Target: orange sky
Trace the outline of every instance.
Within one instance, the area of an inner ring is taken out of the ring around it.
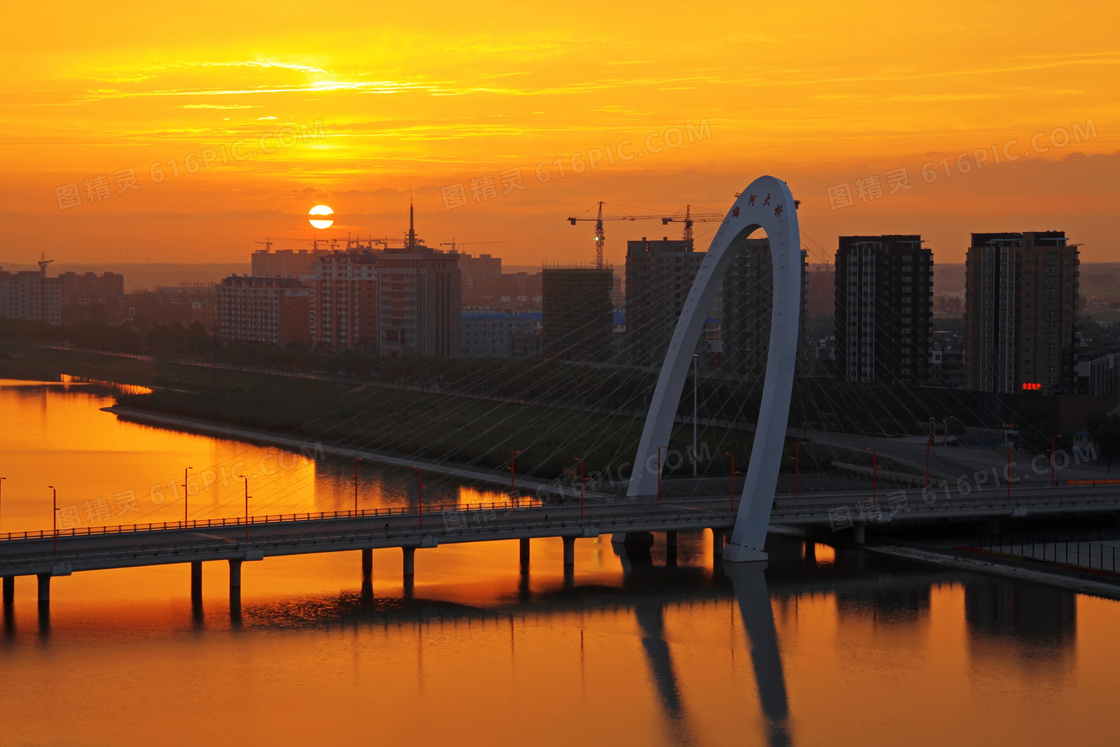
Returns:
[[[675,213],[687,203],[725,211],[735,192],[762,173],[784,177],[802,203],[800,216],[814,262],[832,255],[838,233],[923,233],[941,262],[962,261],[969,231],[1065,229],[1090,261],[1119,260],[1116,208],[1120,191],[1119,12],[1113,3],[964,3],[632,4],[570,3],[539,8],[524,4],[336,3],[321,10],[270,3],[195,3],[190,11],[127,0],[111,4],[22,4],[6,10],[0,184],[0,263],[30,262],[42,251],[60,261],[243,261],[264,237],[311,238],[304,216],[311,205],[325,201],[343,216],[334,232],[398,236],[406,229],[408,190],[415,189],[420,235],[429,242],[506,242],[476,247],[522,264],[592,259],[591,227],[564,221],[605,199],[611,212]],[[620,263],[627,238],[678,234],[656,222],[610,224],[606,257]],[[448,210],[443,189],[462,183],[467,205]],[[887,173],[904,168],[911,188],[889,193]],[[60,210],[58,187],[74,184],[81,202]],[[854,204],[839,208],[827,189],[848,184]],[[503,188],[500,172],[517,169],[525,189]],[[870,185],[861,202],[856,179],[878,177],[882,197]],[[124,189],[114,173],[132,168],[138,189]],[[594,169],[577,169],[596,147],[604,154]],[[494,179],[493,197],[481,182],[475,200],[470,180]],[[542,184],[537,165],[546,164],[552,178]],[[976,149],[988,156],[978,171]]]

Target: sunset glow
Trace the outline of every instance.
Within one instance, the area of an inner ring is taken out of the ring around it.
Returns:
[[[206,261],[242,261],[255,241],[271,234],[313,239],[304,219],[308,205],[325,200],[348,216],[332,232],[399,236],[407,227],[408,190],[415,192],[419,228],[433,239],[504,240],[507,263],[586,258],[591,253],[590,230],[571,229],[561,219],[588,210],[597,201],[672,213],[686,204],[722,206],[752,177],[768,172],[784,177],[800,200],[805,233],[829,248],[839,233],[900,231],[928,234],[940,261],[961,261],[969,230],[1006,230],[1009,225],[1064,226],[1090,262],[1116,249],[1107,231],[1117,200],[1117,9],[1108,3],[984,5],[956,2],[900,9],[894,4],[779,6],[711,5],[685,19],[677,6],[582,5],[517,12],[445,4],[426,8],[422,27],[412,7],[343,3],[323,16],[273,6],[202,3],[185,23],[174,9],[127,1],[112,12],[76,4],[62,12],[31,3],[9,9],[9,29],[50,28],[48,35],[12,34],[3,53],[7,68],[0,112],[5,130],[2,233],[10,261],[32,261],[44,250],[63,261],[154,260],[180,250]],[[659,226],[635,223],[608,232],[607,259],[620,260],[625,238],[657,233]],[[872,174],[882,181],[882,196],[860,200],[855,181]],[[832,210],[827,189],[850,183],[855,204]],[[887,172],[906,168],[911,188],[889,194]],[[444,188],[461,184],[466,203],[449,210]],[[56,189],[69,185],[81,204],[61,202]]]

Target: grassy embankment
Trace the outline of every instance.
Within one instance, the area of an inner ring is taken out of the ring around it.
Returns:
[[[153,394],[121,394],[116,397],[121,406],[285,433],[310,440],[376,450],[397,455],[466,464],[494,470],[507,469],[511,452],[518,449],[518,473],[551,479],[557,477],[583,457],[587,473],[609,469],[612,475],[633,459],[642,428],[642,420],[573,410],[487,401],[467,397],[213,369],[87,353],[8,345],[3,346],[8,357],[0,359],[0,377],[55,380],[62,374],[154,387]],[[723,451],[736,453],[741,474],[751,449],[752,433],[705,427],[700,432],[701,452],[711,456],[700,468],[708,474],[725,474]],[[691,443],[691,426],[677,426],[670,448],[685,454]],[[691,474],[691,463],[667,459],[667,473]],[[802,450],[803,468],[810,469],[812,457]]]

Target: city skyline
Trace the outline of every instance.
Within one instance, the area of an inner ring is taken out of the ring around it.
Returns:
[[[155,46],[148,30],[175,27],[171,13],[141,5],[114,15],[111,34],[95,10],[70,9],[46,42],[13,38],[1,114],[9,135],[1,149],[7,168],[0,185],[3,262],[32,262],[44,251],[62,262],[155,261],[175,256],[210,262],[235,260],[255,241],[280,235],[311,240],[305,212],[318,201],[332,205],[339,219],[327,235],[398,235],[412,190],[428,236],[463,241],[506,241],[509,264],[584,261],[595,255],[589,226],[570,227],[563,218],[588,212],[601,199],[616,212],[678,212],[687,204],[720,208],[743,186],[744,175],[780,173],[801,203],[801,222],[809,238],[826,248],[840,235],[921,233],[942,262],[963,262],[970,232],[1061,228],[1079,239],[1088,263],[1113,256],[1118,148],[1113,73],[1120,60],[1109,35],[1117,11],[1103,6],[1046,8],[1047,24],[1030,5],[1011,13],[956,3],[909,14],[874,5],[839,10],[823,5],[800,15],[794,31],[780,9],[717,7],[692,27],[666,22],[666,13],[595,8],[596,26],[580,21],[579,7],[563,17],[497,17],[493,11],[434,9],[421,31],[407,8],[338,7],[329,20],[220,7],[224,22],[203,38],[180,33]],[[621,222],[607,228],[607,260],[622,265],[628,239],[679,237],[679,226]],[[13,10],[13,26],[35,28],[47,22],[36,7]],[[1077,27],[1076,45],[1057,46],[1050,35],[1054,27]],[[745,30],[710,31],[711,19],[741,17]],[[697,247],[705,249],[714,225],[697,225]],[[991,38],[1016,38],[1015,52],[988,43]],[[329,26],[332,44],[311,41]]]

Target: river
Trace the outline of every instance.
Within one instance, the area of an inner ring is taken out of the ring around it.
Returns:
[[[186,565],[90,572],[54,579],[49,617],[38,614],[33,579],[20,578],[0,636],[0,744],[325,744],[366,742],[436,744],[836,744],[1048,744],[1113,741],[1111,703],[1120,675],[1120,648],[1114,645],[1120,610],[1116,602],[992,577],[895,562],[798,540],[776,540],[765,575],[728,577],[713,561],[710,533],[682,534],[675,564],[667,563],[660,537],[651,552],[622,555],[606,537],[577,541],[574,574],[563,575],[560,540],[534,540],[531,573],[519,573],[517,542],[452,545],[417,552],[415,585],[403,584],[400,551],[375,551],[373,583],[363,586],[358,552],[311,555],[245,563],[241,604],[230,607],[225,564],[205,564],[202,608],[192,607]],[[0,392],[0,533],[52,527],[52,485],[64,527],[233,516],[244,510],[244,477],[248,477],[252,514],[350,509],[355,499],[353,464],[119,421],[100,409],[112,403],[112,389],[90,385],[3,381]],[[414,472],[358,464],[357,499],[361,508],[409,505],[417,499]],[[450,504],[503,500],[505,496],[425,473],[424,499]],[[188,466],[190,494],[184,503],[181,485]]]

